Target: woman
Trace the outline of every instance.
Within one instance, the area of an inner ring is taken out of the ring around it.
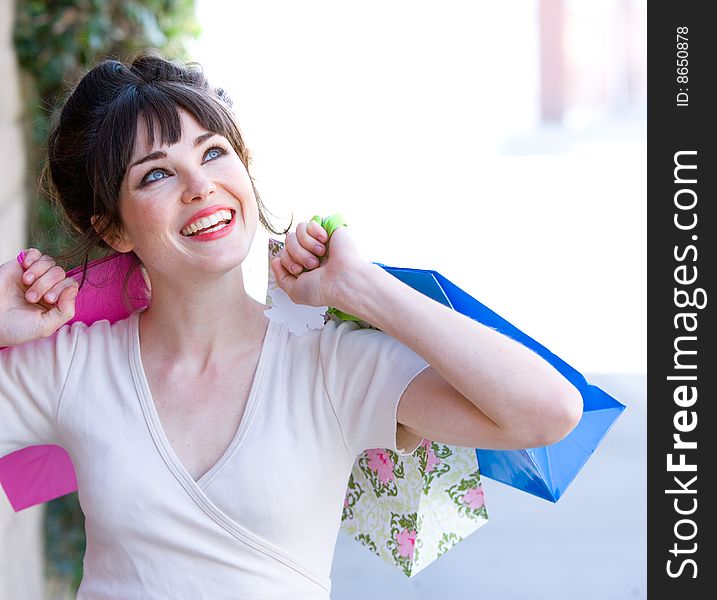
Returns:
[[[208,85],[200,71],[164,60],[157,52],[145,51],[128,65],[105,59],[86,74],[69,97],[48,139],[48,165],[52,192],[81,238],[80,251],[100,246],[135,256],[151,287],[151,304],[122,321],[62,326],[73,317],[78,284],[38,249],[29,249],[21,266],[14,259],[0,266],[0,345],[12,346],[0,352],[0,456],[32,444],[56,443],[68,449],[75,465],[88,537],[79,599],[186,598],[328,598],[331,562],[347,479],[355,459],[364,449],[380,447],[411,453],[424,437],[452,445],[507,449],[548,445],[567,435],[581,417],[581,395],[553,367],[522,345],[429,299],[360,257],[344,227],[333,233],[327,261],[327,232],[315,222],[302,222],[286,238],[284,253],[271,264],[279,285],[296,303],[334,306],[375,325],[382,331],[362,330],[349,321],[296,337],[264,315],[265,307],[245,293],[241,269],[259,222],[272,231],[248,170],[249,158],[225,93]]]

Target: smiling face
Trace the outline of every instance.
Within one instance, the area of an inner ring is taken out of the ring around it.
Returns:
[[[244,164],[227,139],[204,129],[190,113],[179,108],[183,135],[177,144],[159,147],[155,136],[155,146],[151,147],[144,119],[139,119],[135,147],[121,186],[119,204],[124,231],[120,238],[112,241],[111,246],[122,252],[134,251],[147,269],[152,280],[152,273],[172,274],[198,272],[224,272],[241,264],[248,253],[259,221],[257,203],[250,177]],[[187,234],[196,227],[186,228],[192,223],[216,232]],[[228,225],[221,226],[230,213],[232,218]]]

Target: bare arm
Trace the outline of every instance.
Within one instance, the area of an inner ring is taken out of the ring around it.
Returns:
[[[582,415],[582,400],[578,390],[550,364],[525,346],[429,298],[406,285],[376,265],[365,263],[364,267],[343,279],[336,306],[373,324],[422,356],[431,365],[413,380],[403,395],[398,408],[398,421],[413,438],[403,435],[404,446],[410,446],[421,437],[456,445],[490,448],[521,448],[548,445],[561,439],[573,429]]]
[[[360,259],[346,228],[338,228],[331,237],[330,256],[319,267],[316,258],[325,255],[326,232],[316,223],[299,223],[295,234],[289,234],[281,257],[272,263],[279,284],[297,303],[333,306],[373,324],[423,357],[430,366],[413,380],[401,398],[398,411],[399,445],[411,448],[423,437],[440,442],[471,447],[506,449],[545,446],[560,440],[574,428],[582,414],[582,399],[577,389],[544,359],[519,343],[417,292],[377,266]]]

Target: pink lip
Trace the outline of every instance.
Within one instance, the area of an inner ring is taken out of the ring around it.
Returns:
[[[235,227],[237,218],[236,215],[236,211],[232,211],[232,219],[226,226],[219,230],[213,232],[189,236],[181,236],[185,239],[200,242],[205,241],[209,241],[228,235]]]
[[[233,208],[226,206],[213,206],[204,209],[196,213],[188,220],[185,223],[180,229],[180,231],[194,222],[199,219],[213,214],[219,210],[225,209],[234,212]]]

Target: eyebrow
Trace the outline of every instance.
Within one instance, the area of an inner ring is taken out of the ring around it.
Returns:
[[[167,156],[166,152],[160,150],[149,154],[133,163],[132,163],[128,169],[128,171],[134,167],[141,164],[161,158],[165,158]],[[218,134],[215,132],[207,132],[200,135],[194,140],[194,146],[195,148],[208,139]]]

